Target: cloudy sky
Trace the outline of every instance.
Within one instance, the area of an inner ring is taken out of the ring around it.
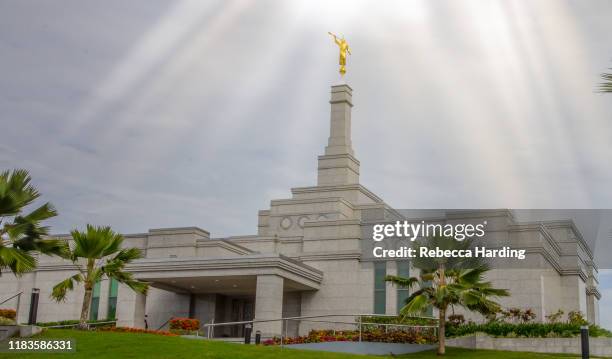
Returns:
[[[39,189],[61,212],[51,223],[55,234],[88,224],[108,224],[123,232],[143,232],[152,227],[199,226],[218,236],[256,233],[257,210],[267,208],[271,199],[290,197],[289,188],[316,183],[316,155],[321,155],[328,136],[329,85],[337,81],[337,51],[326,31],[345,35],[352,48],[347,80],[354,89],[353,144],[361,165],[361,182],[396,208],[508,207],[513,208],[610,208],[612,200],[612,96],[595,92],[600,73],[612,66],[612,3],[608,1],[311,1],[55,1],[0,1],[0,168],[27,168]],[[612,294],[604,280],[603,291]]]

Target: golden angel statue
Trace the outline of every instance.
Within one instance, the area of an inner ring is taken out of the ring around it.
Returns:
[[[333,36],[334,40],[334,41],[339,47],[339,63],[340,67],[339,71],[342,77],[346,72],[346,66],[347,52],[350,56],[351,53],[350,48],[347,42],[344,38],[345,37],[339,38],[334,34],[330,32],[327,33],[332,36]]]

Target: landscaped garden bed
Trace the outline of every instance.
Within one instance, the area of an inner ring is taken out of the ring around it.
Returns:
[[[0,326],[9,326],[16,325],[16,311],[13,309],[0,309]]]
[[[361,335],[361,341],[372,342],[401,343],[423,344],[436,342],[436,339],[433,330],[422,330],[418,329],[400,330],[386,330],[379,328],[362,331]],[[359,341],[360,337],[359,331],[355,330],[340,331],[328,330],[312,330],[306,336],[288,337],[283,337],[283,344],[298,344],[343,341]],[[263,342],[264,345],[277,345],[281,344],[281,337],[274,337]]]
[[[447,323],[446,332],[446,337],[457,337],[469,335],[477,333],[483,333],[493,337],[518,338],[568,338],[575,337],[580,335],[582,326],[589,325],[589,337],[612,337],[612,332],[596,325],[590,324],[585,320],[581,312],[577,311],[570,311],[565,321],[561,320],[564,313],[561,309],[553,314],[546,316],[547,323],[534,322],[536,316],[531,309],[522,310],[518,308],[510,308],[506,310],[502,310],[496,315],[490,316],[488,323],[480,323],[468,322],[466,323],[462,315],[450,315]]]
[[[563,337],[570,337],[579,336],[581,325],[573,323],[515,323],[492,322],[483,324],[469,323],[456,326],[452,324],[446,327],[446,337],[455,337],[468,335],[478,333],[485,333],[494,337],[524,337],[531,338],[538,337],[542,338]],[[592,337],[608,337],[612,336],[610,331],[594,325],[589,325],[589,335]]]
[[[181,335],[196,335],[199,330],[200,326],[200,321],[197,319],[189,318],[178,317],[170,319],[169,324],[170,332]]]

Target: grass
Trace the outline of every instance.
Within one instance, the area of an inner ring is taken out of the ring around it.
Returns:
[[[313,359],[317,358],[334,359],[364,358],[364,356],[356,355],[287,349],[283,349],[278,347],[250,346],[212,341],[187,339],[178,337],[170,337],[148,334],[102,332],[87,332],[71,330],[50,329],[39,335],[39,339],[50,338],[74,338],[76,342],[77,353],[53,354],[53,358],[67,357],[72,358],[171,358],[270,358]],[[447,348],[446,358],[483,358],[510,359],[551,358],[576,358],[576,355],[546,354],[473,350],[453,348]],[[0,358],[46,358],[50,355],[43,353],[13,354],[0,353]],[[412,359],[435,358],[436,354],[431,351],[397,357]]]

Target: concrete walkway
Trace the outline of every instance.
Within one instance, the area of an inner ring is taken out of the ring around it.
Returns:
[[[307,343],[301,344],[291,344],[283,346],[286,348],[308,350],[335,352],[357,354],[380,355],[388,355],[392,354],[396,355],[419,352],[434,349],[435,345],[423,345],[415,344],[393,343],[369,342],[338,341],[338,342]],[[211,340],[233,343],[244,344],[244,338],[212,338]],[[205,340],[208,338],[191,335],[181,335],[185,338],[200,340]],[[250,345],[255,345],[253,338]],[[276,347],[281,347],[277,345]]]
[[[337,342],[310,343],[285,345],[286,348],[335,352],[349,353],[354,354],[384,355],[395,354],[395,355],[419,352],[432,349],[436,346],[430,345],[394,343],[364,342],[340,341]]]

